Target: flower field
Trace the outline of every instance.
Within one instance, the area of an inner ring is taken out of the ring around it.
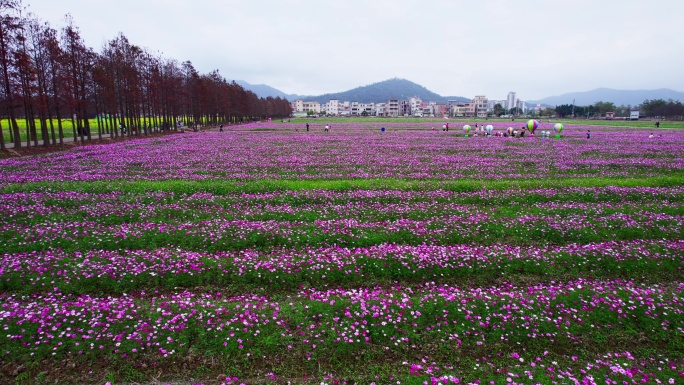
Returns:
[[[144,383],[265,384],[269,383],[384,384],[601,384],[680,383],[684,381],[684,130],[659,130],[652,139],[643,128],[569,126],[560,138],[516,138],[465,136],[461,129],[431,130],[434,123],[388,122],[333,122],[331,133],[314,126],[306,133],[301,124],[255,123],[219,132],[188,133],[77,148],[34,157],[0,159],[0,383]],[[497,122],[494,129],[503,131],[511,122]]]

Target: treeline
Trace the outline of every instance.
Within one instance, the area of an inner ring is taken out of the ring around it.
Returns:
[[[230,124],[267,117],[280,118],[291,115],[291,107],[287,100],[279,98],[260,98],[233,82],[229,82],[216,70],[207,74],[199,74],[190,61],[181,63],[173,59],[168,59],[133,44],[122,34],[106,43],[99,54],[86,46],[71,18],[67,16],[66,25],[58,31],[34,15],[21,15],[21,0],[0,0],[0,113],[10,121],[9,134],[15,148],[21,148],[22,128],[30,145],[37,146],[40,139],[44,146],[63,144],[65,136],[63,122],[68,121],[75,141],[91,141],[91,118],[96,118],[98,135],[110,134],[113,139],[120,136],[147,135],[155,131],[176,130],[180,124],[188,126]],[[0,147],[5,150],[4,129],[0,124]],[[17,121],[25,118],[25,127],[21,128]]]
[[[600,101],[588,106],[581,106],[569,104],[556,106],[554,111],[555,115],[563,118],[571,116],[574,112],[575,117],[598,118],[605,117],[606,113],[613,112],[616,117],[629,117],[632,110],[638,110],[641,116],[664,118],[672,120],[680,120],[684,119],[684,104],[679,101],[658,99],[654,100],[645,100],[642,104],[634,106],[628,105],[617,106],[611,102],[604,102]]]
[[[683,102],[670,100],[666,101],[662,99],[657,99],[655,100],[646,100],[642,103],[640,111],[643,115],[653,117],[664,117],[675,120],[680,120],[684,119],[684,106]]]

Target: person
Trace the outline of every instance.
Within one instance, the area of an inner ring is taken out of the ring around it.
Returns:
[[[219,129],[220,132],[223,132],[223,124],[220,124]]]
[[[442,129],[444,131],[446,131],[446,124],[443,124]]]
[[[649,136],[649,138],[653,138],[655,136],[651,133]]]
[[[306,131],[309,132],[309,123],[306,123]]]
[[[590,130],[588,130],[586,135],[586,139],[590,139],[591,138],[591,134]]]
[[[327,123],[324,128],[324,131],[327,132],[329,131],[329,126]]]
[[[655,124],[655,127],[658,128],[659,128],[660,124],[658,120]]]
[[[449,124],[447,121],[446,126],[446,130],[448,133],[449,128]]]

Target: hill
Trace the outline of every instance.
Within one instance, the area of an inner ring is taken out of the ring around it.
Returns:
[[[252,91],[259,97],[278,97],[293,101],[299,99],[324,103],[332,99],[337,99],[341,101],[355,101],[365,103],[372,103],[385,102],[390,99],[398,99],[403,100],[415,96],[425,101],[434,101],[440,103],[445,103],[449,100],[467,102],[471,99],[460,96],[441,96],[420,85],[405,79],[395,78],[337,93],[332,93],[316,96],[310,96],[291,94],[287,94],[270,86],[262,84],[251,84],[244,81],[236,80],[236,82],[248,90]],[[526,100],[527,107],[532,107],[539,103],[543,106],[553,107],[557,105],[572,104],[574,99],[576,105],[584,106],[593,104],[598,101],[611,102],[618,106],[623,105],[637,106],[647,100],[659,99],[684,101],[684,92],[667,89],[643,90],[621,90],[606,88],[599,88],[590,91],[567,93],[562,95],[546,97],[537,101]]]
[[[284,98],[290,100],[295,100],[290,98],[293,96],[289,95],[277,89],[267,85],[263,84],[251,84],[245,81],[239,80],[235,80],[236,83],[241,86],[245,89],[253,92],[260,98],[273,97],[277,97]]]
[[[394,78],[365,86],[355,88],[347,91],[316,96],[309,96],[305,99],[312,100],[324,103],[332,99],[337,99],[341,101],[355,101],[363,103],[371,103],[386,102],[390,99],[395,99],[404,100],[414,96],[419,98],[424,101],[432,101],[444,103],[448,100],[470,101],[471,100],[463,97],[447,97],[439,95],[418,84],[405,79]]]
[[[573,98],[575,101],[575,105],[591,105],[599,101],[608,102],[613,102],[616,106],[625,105],[638,105],[642,103],[646,100],[661,99],[668,100],[670,99],[684,101],[684,93],[669,89],[641,90],[620,90],[605,88],[600,88],[590,91],[569,93],[557,96],[552,96],[539,100],[540,104],[545,104],[553,106],[573,103]]]
[[[278,97],[285,98],[291,101],[299,99],[310,101],[317,101],[321,103],[325,103],[332,99],[336,99],[342,101],[355,101],[363,103],[373,103],[386,102],[390,99],[399,99],[401,100],[416,96],[425,101],[434,101],[440,103],[446,103],[447,100],[456,100],[466,102],[471,100],[460,96],[441,96],[416,83],[403,79],[394,78],[365,86],[355,88],[347,91],[336,93],[332,93],[316,96],[308,96],[292,94],[287,94],[272,87],[262,84],[254,85],[244,81],[236,80],[236,82],[244,88],[252,91],[259,97]]]

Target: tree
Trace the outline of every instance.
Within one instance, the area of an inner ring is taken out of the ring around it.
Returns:
[[[681,120],[684,116],[684,106],[681,102],[670,100],[666,101],[662,99],[656,99],[654,100],[645,100],[641,106],[642,115],[654,117],[664,117]]]
[[[593,105],[595,113],[599,115],[604,115],[608,112],[615,112],[616,108],[615,104],[612,102],[606,102],[598,101]]]
[[[573,105],[567,104],[563,104],[565,105],[560,105],[556,106],[555,111],[556,115],[562,118],[569,117],[567,116],[572,116],[575,106]]]
[[[69,98],[68,103],[74,119],[73,129],[74,141],[77,141],[80,135],[81,143],[85,143],[85,136],[91,141],[91,136],[88,117],[87,115],[89,107],[89,92],[92,87],[92,80],[91,71],[94,65],[96,55],[91,49],[86,47],[77,27],[73,24],[73,20],[68,14],[66,17],[67,25],[62,29],[63,43],[65,58],[65,64],[68,80],[65,84],[69,89]]]
[[[21,148],[21,139],[17,122],[15,110],[17,106],[15,96],[15,82],[16,70],[14,66],[13,55],[17,40],[17,35],[23,27],[23,22],[21,18],[17,16],[21,5],[18,0],[0,0],[0,69],[2,72],[2,86],[4,106],[9,117],[11,134],[14,142],[14,148]],[[4,137],[0,131],[0,146],[5,149]]]
[[[493,114],[496,116],[500,116],[505,114],[505,110],[501,104],[500,103],[496,103],[493,109]]]
[[[552,108],[548,108],[547,106],[542,112],[542,113],[544,116],[551,117],[556,115],[556,110]]]

